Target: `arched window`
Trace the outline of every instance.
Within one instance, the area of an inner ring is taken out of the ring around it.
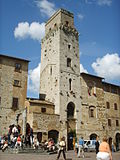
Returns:
[[[89,117],[95,117],[95,112],[94,114],[95,110],[94,112],[95,108],[94,106],[90,106],[89,109]]]
[[[67,58],[67,67],[71,67],[71,59],[69,58]]]
[[[74,112],[75,106],[73,102],[70,102],[67,106],[67,118],[74,118]]]
[[[69,79],[69,90],[73,89],[72,88],[72,79]]]

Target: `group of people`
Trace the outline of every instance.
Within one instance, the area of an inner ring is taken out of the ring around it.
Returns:
[[[23,145],[27,146],[29,144],[30,146],[33,145],[33,139],[34,141],[33,136],[33,131],[31,127],[29,127],[29,132],[28,129],[27,125],[26,127],[26,134],[25,136],[21,134],[21,129],[19,125],[13,125],[15,124],[11,125],[10,125],[8,129],[8,133],[3,135],[4,136],[0,136],[0,148],[1,148],[3,152],[8,148],[8,146],[12,148],[17,148],[18,146],[23,147]]]

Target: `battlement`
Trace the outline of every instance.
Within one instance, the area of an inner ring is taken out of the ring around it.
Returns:
[[[74,18],[73,13],[72,13],[68,11],[63,9],[60,9],[54,14],[53,15],[47,22],[45,26],[45,34],[46,34],[58,26],[60,26],[60,24],[62,24],[68,26],[72,28],[74,28]]]

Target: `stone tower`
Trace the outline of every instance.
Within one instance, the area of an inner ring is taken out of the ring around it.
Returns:
[[[45,36],[42,40],[41,45],[41,60],[40,83],[40,93],[42,94],[46,94],[46,100],[48,100],[54,103],[55,105],[55,114],[59,114],[60,115],[61,131],[60,135],[62,135],[67,136],[67,135],[70,131],[71,130],[75,130],[79,135],[80,127],[80,115],[81,106],[80,93],[80,71],[79,50],[78,33],[74,26],[74,17],[72,13],[63,9],[60,9],[48,20],[45,26]]]

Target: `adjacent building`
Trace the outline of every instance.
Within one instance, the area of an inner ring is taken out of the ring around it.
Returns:
[[[28,65],[29,61],[27,60],[22,59],[14,57],[12,57],[4,55],[0,55],[0,135],[8,132],[9,125],[14,124],[19,124],[22,128],[22,123],[23,123],[22,119],[22,114],[25,107],[25,101],[27,93],[27,87],[28,69]]]

